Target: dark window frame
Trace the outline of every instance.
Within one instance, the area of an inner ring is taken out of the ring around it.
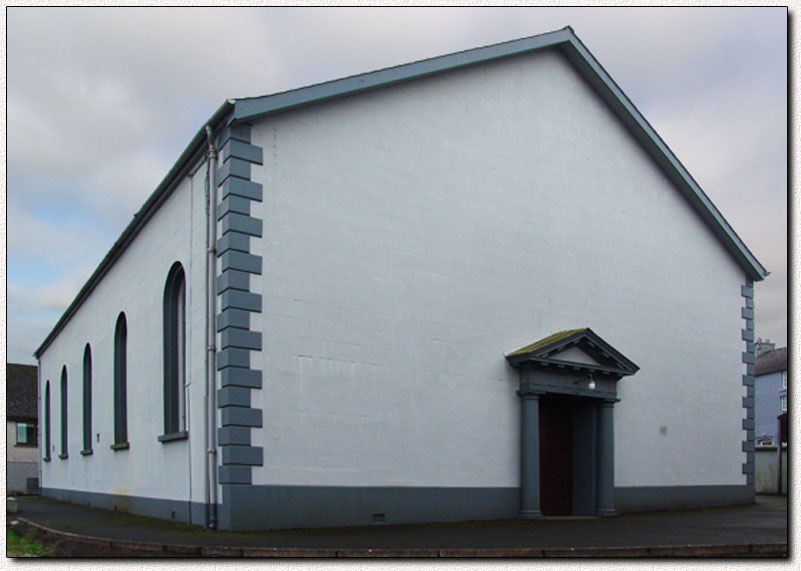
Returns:
[[[15,445],[21,447],[34,447],[38,446],[38,427],[36,423],[17,421],[15,429]],[[19,437],[21,427],[24,427],[26,437],[21,441]]]
[[[165,285],[163,301],[163,381],[164,433],[157,438],[164,443],[188,438],[186,427],[186,405],[184,391],[186,368],[186,279],[184,270],[180,262],[175,262],[170,270]]]
[[[51,449],[51,398],[50,381],[47,379],[45,389],[45,403],[44,407],[45,423],[45,432],[44,455],[43,460],[48,462],[52,459],[50,455]]]
[[[88,342],[85,347],[83,361],[83,397],[82,401],[83,421],[83,449],[80,453],[85,456],[93,454],[92,445],[92,362],[91,347]]]
[[[127,425],[127,320],[124,312],[120,312],[116,322],[114,337],[114,442],[110,447],[114,450],[129,449]]]
[[[60,385],[60,406],[61,452],[59,456],[60,459],[68,459],[68,374],[66,364],[62,369]]]

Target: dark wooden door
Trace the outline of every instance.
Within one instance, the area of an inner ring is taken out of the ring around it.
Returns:
[[[573,437],[571,403],[568,399],[542,397],[540,401],[540,506],[542,514],[547,516],[572,515]]]

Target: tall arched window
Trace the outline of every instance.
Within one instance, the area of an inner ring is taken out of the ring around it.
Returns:
[[[88,342],[85,347],[83,362],[83,446],[82,455],[87,455],[92,454],[92,365],[91,348]]]
[[[44,461],[50,461],[51,459],[50,453],[51,449],[51,411],[50,388],[50,381],[46,381],[44,405],[45,427],[44,436],[45,440],[44,445]]]
[[[163,389],[164,411],[164,435],[158,439],[163,441],[186,437],[186,418],[184,390],[186,369],[185,346],[186,314],[185,310],[186,288],[185,273],[180,263],[175,263],[170,270],[165,285],[163,304],[163,358],[164,370]]]
[[[60,386],[60,403],[61,437],[61,451],[59,458],[64,459],[68,458],[68,397],[67,392],[68,388],[67,367],[63,365]]]
[[[116,323],[114,339],[114,444],[110,447],[115,450],[128,448],[127,419],[127,324],[125,314],[121,312]]]

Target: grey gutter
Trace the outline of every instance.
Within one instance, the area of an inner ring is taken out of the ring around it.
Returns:
[[[231,122],[255,120],[267,115],[395,84],[465,67],[548,48],[558,48],[577,69],[587,82],[607,104],[675,185],[726,249],[751,278],[757,281],[763,280],[769,273],[755,257],[670,149],[605,70],[569,27],[539,35],[441,56],[262,97],[237,99]]]
[[[207,148],[205,126],[221,123],[234,107],[234,101],[229,99],[224,102],[197,133],[161,182],[139,210],[92,274],[46,338],[33,355],[38,359],[106,274],[161,205],[170,195],[180,180],[187,172],[193,159]]]

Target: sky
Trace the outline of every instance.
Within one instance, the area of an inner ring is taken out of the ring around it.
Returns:
[[[6,340],[7,362],[36,363],[32,356],[97,265],[200,128],[226,98],[263,95],[467,49],[538,34],[569,25],[673,151],[761,263],[772,273],[756,286],[756,336],[787,345],[788,202],[787,155],[787,12],[785,8],[168,8],[10,8],[6,11]]]

